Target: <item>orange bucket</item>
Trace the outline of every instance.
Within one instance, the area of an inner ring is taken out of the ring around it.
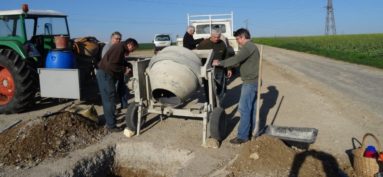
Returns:
[[[60,35],[61,36],[57,36],[53,37],[55,38],[55,41],[56,49],[66,49],[68,45],[68,40],[70,39],[66,36]]]

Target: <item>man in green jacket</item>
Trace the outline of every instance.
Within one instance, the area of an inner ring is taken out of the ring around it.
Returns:
[[[240,121],[238,129],[237,137],[229,141],[233,144],[241,144],[249,140],[252,134],[252,130],[254,129],[255,125],[256,106],[257,84],[259,65],[259,60],[260,56],[259,51],[255,44],[251,42],[250,34],[248,30],[243,28],[239,28],[234,34],[238,43],[241,48],[237,55],[234,56],[222,61],[215,59],[211,65],[216,66],[230,67],[239,64],[240,66],[240,75],[243,82],[241,90],[241,94],[239,102]]]

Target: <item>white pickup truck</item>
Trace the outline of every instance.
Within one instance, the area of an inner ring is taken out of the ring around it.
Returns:
[[[238,45],[233,34],[233,20],[234,22],[233,16],[233,12],[229,13],[231,14],[219,14],[197,15],[187,15],[188,26],[191,25],[195,27],[195,33],[193,37],[196,39],[201,38],[206,38],[210,37],[211,31],[213,29],[219,29],[221,32],[223,41],[227,44],[229,52],[235,52],[235,54],[238,50]],[[177,45],[179,46],[183,46],[183,35],[181,38],[177,38]]]

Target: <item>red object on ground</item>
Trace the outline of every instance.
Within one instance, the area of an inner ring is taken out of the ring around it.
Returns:
[[[378,161],[383,162],[383,153],[382,151],[379,155]]]
[[[376,157],[376,153],[372,151],[365,151],[364,153],[364,157],[371,158],[375,158]]]
[[[369,158],[376,158],[378,157],[378,153],[375,147],[373,146],[369,146],[365,149],[364,154],[363,156]]]

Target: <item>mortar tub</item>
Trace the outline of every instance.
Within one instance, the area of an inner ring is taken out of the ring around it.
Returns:
[[[181,103],[187,99],[191,94],[201,86],[202,82],[200,73],[200,69],[202,65],[200,58],[190,50],[183,47],[177,46],[171,46],[165,48],[152,58],[147,69],[148,74],[153,98],[161,103],[169,105],[177,105]]]
[[[273,136],[279,138],[279,139],[291,142],[304,143],[311,144],[315,142],[318,132],[318,130],[314,128],[296,127],[290,127],[272,126],[268,126],[265,130],[265,134]]]

